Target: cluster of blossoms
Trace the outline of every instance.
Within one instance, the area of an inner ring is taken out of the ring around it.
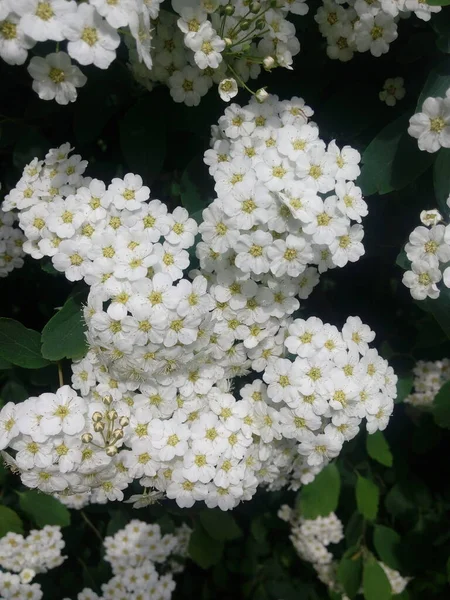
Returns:
[[[356,435],[364,418],[369,432],[385,428],[393,409],[397,380],[391,368],[369,345],[375,334],[357,317],[350,317],[341,330],[314,317],[305,321],[291,316],[318,281],[317,265],[320,272],[361,256],[362,226],[349,224],[351,218],[358,221],[368,210],[352,180],[357,177],[359,155],[349,147],[340,151],[333,142],[326,150],[315,125],[305,122],[311,111],[300,98],[284,103],[275,99],[241,109],[232,105],[220,123],[223,136],[205,156],[216,182],[217,199],[203,213],[204,221],[199,227],[180,206],[171,215],[159,200],[148,201],[150,192],[139,176],[130,174],[107,185],[83,176],[87,163],[78,155],[70,156],[68,143],[27,166],[17,187],[5,198],[3,208],[19,210],[19,223],[27,239],[23,249],[36,258],[51,257],[54,267],[72,281],[83,279],[91,287],[84,313],[90,350],[86,357],[73,365],[72,385],[16,405],[9,403],[0,411],[0,449],[11,447],[24,484],[51,493],[74,494],[74,505],[124,499],[123,491],[136,478],[146,490],[141,504],[152,499],[149,487],[187,507],[200,500],[225,510],[251,498],[260,484],[276,490],[289,483],[294,490],[308,482]],[[191,281],[183,277],[197,230],[204,238],[196,247],[201,269],[189,272]],[[252,374],[234,395],[233,378]],[[333,189],[337,195],[323,197]]]
[[[163,10],[154,24],[152,65],[141,61],[138,49],[130,49],[130,67],[137,80],[150,90],[155,83],[163,83],[169,87],[172,98],[177,102],[184,102],[187,106],[197,105],[213,84],[218,84],[219,94],[223,100],[228,101],[237,94],[239,86],[246,87],[245,83],[250,79],[255,79],[263,68],[270,70],[275,67],[291,68],[293,57],[300,51],[300,45],[295,35],[295,26],[285,19],[289,12],[302,15],[309,12],[305,0],[270,0],[252,1],[238,0],[231,2],[227,0],[192,0],[172,2],[178,16]],[[262,89],[257,92],[257,98],[265,99],[267,93]]]
[[[248,2],[241,0],[232,3],[225,0],[174,0],[172,4],[180,18],[167,11],[160,12],[161,0],[88,0],[82,3],[71,0],[0,0],[0,57],[10,65],[23,65],[27,60],[29,51],[39,42],[55,42],[55,51],[43,57],[35,56],[29,62],[28,71],[33,79],[33,88],[41,99],[67,104],[76,100],[77,89],[85,85],[87,79],[78,66],[72,64],[72,58],[82,66],[92,65],[105,70],[114,60],[123,35],[129,49],[130,65],[137,79],[150,88],[154,82],[162,82],[168,85],[175,100],[190,105],[197,104],[214,82],[218,83],[222,98],[237,94],[237,80],[242,86],[250,77],[254,78],[260,73],[260,64],[269,69],[278,66],[290,68],[292,56],[299,52],[300,45],[295,35],[295,27],[285,18],[289,12],[303,15],[309,10],[304,0],[267,0]],[[58,48],[64,42],[64,51]]]
[[[32,530],[26,538],[19,534],[10,532],[0,539],[0,594],[2,599],[14,599],[21,600],[25,598],[32,600],[40,600],[44,597],[39,583],[31,583],[36,574],[46,572],[61,565],[66,557],[62,556],[61,552],[65,545],[59,526],[46,526],[40,530]]]
[[[418,407],[429,407],[433,402],[436,395],[445,383],[450,380],[450,359],[443,359],[436,361],[418,361],[413,370],[414,375],[413,392],[406,397],[404,402]]]
[[[397,101],[403,99],[405,95],[404,81],[403,77],[387,78],[383,85],[383,90],[379,94],[379,98],[381,101],[386,103],[386,105],[391,107],[396,105]]]
[[[283,505],[278,512],[278,517],[289,523],[291,530],[290,539],[296,551],[301,559],[312,564],[317,573],[319,579],[332,591],[341,595],[342,600],[350,600],[343,592],[342,587],[337,578],[337,569],[339,562],[327,548],[330,544],[337,544],[344,538],[343,525],[334,512],[325,517],[321,517],[311,520],[304,519],[293,511],[289,506]],[[400,573],[379,562],[387,577],[391,586],[392,594],[401,594],[406,587],[410,579],[402,577]]]
[[[398,36],[397,23],[399,19],[407,17],[413,12],[416,16],[425,21],[429,20],[432,14],[441,11],[441,6],[431,6],[426,2],[419,0],[323,0],[323,4],[318,10],[315,16],[320,31],[327,41],[327,54],[332,59],[337,59],[344,62],[352,59],[355,52],[363,52],[370,51],[373,56],[378,57],[388,52],[389,46]]]
[[[17,218],[15,214],[11,212],[4,212],[0,209],[0,278],[5,277],[16,268],[21,268],[24,262],[23,259],[25,253],[22,248],[25,238],[21,230],[13,225],[17,223]]]
[[[450,287],[450,267],[446,266],[450,261],[450,225],[444,224],[442,215],[436,210],[422,211],[420,218],[423,225],[416,227],[409,236],[409,241],[405,246],[406,255],[411,264],[411,270],[406,271],[403,276],[403,284],[410,289],[411,296],[417,300],[423,300],[427,298],[435,299],[439,297],[441,291],[438,285],[441,281],[446,288]],[[450,208],[450,195],[446,203]]]
[[[176,530],[174,534],[162,535],[159,525],[146,523],[138,520],[132,520],[122,529],[113,536],[109,536],[104,539],[105,560],[111,565],[113,576],[108,582],[102,585],[102,596],[87,588],[78,594],[77,600],[96,600],[116,598],[127,598],[159,600],[170,600],[172,593],[176,586],[173,575],[182,571],[184,567],[183,560],[187,555],[187,551],[191,530],[185,524]]]
[[[411,117],[408,132],[413,137],[418,139],[418,146],[420,150],[432,153],[436,152],[441,148],[450,148],[450,89],[449,87],[444,98],[440,97],[429,97],[423,103],[421,112],[415,114]]]

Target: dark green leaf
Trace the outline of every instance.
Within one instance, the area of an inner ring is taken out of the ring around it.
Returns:
[[[450,73],[449,62],[447,59],[443,61],[432,70],[429,75],[422,90],[418,100],[415,112],[421,112],[422,106],[425,100],[429,97],[445,97],[446,92],[450,86]]]
[[[159,174],[164,162],[166,151],[166,121],[162,114],[155,120],[148,95],[138,100],[134,106],[128,111],[120,124],[120,141],[122,151],[129,168],[135,173],[139,173],[143,178],[145,183],[151,183]]]
[[[337,577],[343,588],[347,596],[351,599],[357,594],[360,588],[362,576],[362,558],[360,550],[357,548],[350,548],[344,555],[339,563],[337,571]]]
[[[379,488],[373,481],[359,475],[358,476],[356,487],[356,499],[359,512],[368,520],[375,520],[378,512],[379,496]]]
[[[412,496],[409,494],[409,490],[405,488],[405,484],[396,483],[387,494],[385,500],[385,507],[392,516],[396,517],[415,511],[415,507]]]
[[[201,524],[209,535],[216,540],[223,541],[232,540],[242,536],[242,531],[231,514],[231,513],[222,511],[219,509],[204,509],[199,514]]]
[[[392,569],[399,570],[400,566],[397,556],[399,546],[401,538],[393,529],[380,525],[375,525],[374,530],[373,543],[380,560]]]
[[[404,401],[405,398],[411,393],[413,386],[413,375],[407,375],[403,377],[399,377],[397,383],[397,395],[395,399],[395,403],[398,404]],[[389,466],[391,465],[386,465]]]
[[[430,22],[431,26],[438,35],[436,42],[436,44],[439,50],[445,53],[450,53],[450,11],[443,10],[440,13],[433,15],[433,18]]]
[[[40,348],[41,342],[41,335],[37,332],[27,328],[19,322],[12,319],[0,318],[0,357],[14,364],[29,369],[37,369],[48,365],[49,361],[42,357]]]
[[[421,307],[430,312],[434,317],[448,338],[450,339],[450,290],[444,286],[442,286],[440,296],[435,300],[428,298],[420,303]]]
[[[57,525],[63,527],[70,525],[71,518],[69,510],[58,500],[51,496],[33,490],[19,494],[19,504],[21,509],[40,529],[46,525]]]
[[[366,448],[368,453],[370,457],[378,462],[384,466],[391,467],[393,463],[393,457],[388,444],[382,432],[377,430],[374,434],[367,435],[366,442]]]
[[[450,149],[441,148],[437,155],[433,170],[434,188],[437,201],[439,207],[445,216],[449,214],[450,209],[447,202],[450,192]]]
[[[23,532],[23,524],[21,519],[17,513],[8,507],[4,506],[0,506],[0,538],[7,534],[8,532],[12,532],[22,534]]]
[[[409,270],[411,267],[411,262],[407,257],[405,250],[403,248],[398,255],[396,260],[396,264],[400,267],[405,270]]]
[[[26,164],[36,157],[41,158],[48,152],[49,144],[43,135],[34,127],[27,127],[18,140],[14,148],[13,159],[14,166],[22,171]]]
[[[432,406],[435,423],[439,426],[450,430],[450,380],[441,387],[439,391],[434,398]]]
[[[197,524],[189,540],[188,553],[190,558],[202,568],[207,569],[210,567],[219,563],[222,557],[224,545],[223,542],[216,540],[209,536],[200,524]]]
[[[109,536],[115,535],[118,531],[122,529],[126,526],[130,519],[129,515],[125,511],[121,509],[116,510],[112,511],[112,517],[108,523],[106,531],[106,535]]]
[[[18,403],[30,397],[30,395],[25,387],[20,383],[13,380],[9,380],[3,387],[0,395],[3,401],[6,403],[11,401],[15,403]]]
[[[180,183],[180,194],[183,207],[187,209],[191,217],[196,218],[197,222],[201,222],[203,209],[207,207],[207,200],[202,190],[201,182],[205,180],[205,171],[202,157],[194,157],[183,172]]]
[[[46,358],[55,361],[65,358],[72,359],[78,359],[84,356],[87,350],[87,344],[85,336],[85,327],[82,310],[81,295],[69,297],[64,305],[46,324],[42,332],[42,355]]]
[[[363,572],[363,591],[365,600],[390,600],[392,593],[388,578],[379,564],[372,556],[365,562]]]
[[[427,0],[427,3],[432,6],[446,6],[450,5],[450,0]]]
[[[418,149],[416,141],[411,138],[407,132],[410,114],[403,114],[394,121],[388,124],[372,141],[366,149],[362,157],[363,166],[358,183],[366,196],[376,193],[385,194],[395,190],[400,190],[420,176],[432,163],[435,157],[431,154],[422,152]]]
[[[315,478],[313,482],[303,487],[300,493],[300,510],[303,517],[307,519],[314,519],[319,516],[325,516],[337,509],[340,492],[340,475],[338,470],[333,462],[323,469]]]
[[[12,364],[8,361],[2,358],[0,358],[0,370],[6,370],[12,367]]]

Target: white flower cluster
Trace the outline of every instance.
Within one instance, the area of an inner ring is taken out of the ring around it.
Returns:
[[[415,228],[409,236],[409,241],[405,246],[406,257],[411,261],[411,270],[406,271],[403,276],[403,284],[410,289],[411,296],[417,300],[423,300],[427,298],[435,299],[439,297],[441,291],[438,285],[442,281],[445,287],[450,288],[450,267],[446,266],[450,261],[450,225],[443,223],[443,218],[438,211],[422,211],[421,216],[422,225]],[[450,195],[446,203],[450,206]]]
[[[413,137],[418,139],[418,146],[420,150],[432,153],[436,152],[441,148],[450,148],[450,87],[446,93],[445,98],[439,97],[429,97],[423,103],[421,112],[415,114],[411,117],[408,132]]]
[[[315,519],[305,519],[296,515],[294,511],[287,505],[283,505],[278,512],[278,517],[290,523],[291,527],[290,539],[300,558],[315,565],[318,564],[328,564],[333,560],[333,556],[326,548],[331,544],[337,544],[344,538],[343,527],[342,523],[334,513],[331,513],[325,517],[318,517]]]
[[[351,179],[357,176],[359,155],[350,148],[328,147],[317,139],[317,127],[302,122],[304,113],[312,113],[299,98],[287,103],[253,104],[244,109],[231,105],[221,124],[228,139],[219,140],[207,155],[219,197],[205,212],[200,230],[204,241],[196,246],[202,270],[190,272],[193,282],[183,278],[198,227],[182,207],[170,214],[159,200],[148,201],[150,192],[139,176],[130,174],[109,184],[82,177],[87,164],[77,155],[69,157],[70,145],[49,152],[44,162],[34,158],[16,188],[5,198],[4,207],[19,209],[19,223],[27,239],[23,249],[34,257],[51,256],[54,267],[72,281],[84,278],[90,287],[85,316],[90,353],[73,366],[72,388],[63,385],[55,394],[43,394],[17,405],[9,403],[0,411],[0,449],[11,447],[24,484],[46,491],[74,495],[74,507],[89,501],[123,500],[123,491],[134,479],[187,507],[199,500],[226,510],[253,496],[259,484],[277,489],[290,482],[293,489],[309,481],[355,436],[364,417],[369,432],[385,428],[392,412],[396,378],[388,364],[369,345],[375,334],[357,317],[350,317],[341,331],[313,317],[305,321],[291,316],[318,280],[317,270],[306,263],[317,263],[320,272],[360,256],[345,253],[353,244],[350,217],[359,221],[367,209]],[[275,149],[289,150],[284,132],[306,137],[306,150],[295,161]],[[263,374],[233,393],[231,379],[251,372]],[[243,150],[262,146],[267,150],[253,154]],[[335,187],[339,196],[319,197]],[[241,147],[245,156],[232,155]],[[141,505],[153,497],[147,493]],[[252,134],[257,127],[263,137]],[[250,134],[239,139],[241,130]]]
[[[275,2],[268,0],[253,2],[238,0],[231,2],[224,0],[193,0],[173,3],[178,16],[163,10],[159,14],[152,33],[152,64],[142,60],[138,49],[132,48],[134,41],[130,41],[130,67],[137,80],[150,90],[156,82],[165,84],[169,87],[172,98],[189,106],[196,106],[214,83],[218,85],[219,94],[223,100],[228,101],[237,94],[239,86],[246,87],[245,83],[259,75],[262,66],[269,70],[277,66],[291,68],[293,57],[300,51],[300,45],[295,35],[295,26],[285,19],[289,12],[302,15],[309,12],[305,0],[282,0]],[[265,100],[266,92],[262,88],[256,95],[261,100]]]
[[[0,209],[0,278],[5,277],[16,268],[21,268],[24,263],[23,258],[25,254],[23,250],[23,245],[25,238],[21,230],[14,226],[17,221],[17,216],[10,211],[4,212]]]
[[[25,598],[32,600],[40,600],[44,597],[40,585],[36,583],[31,583],[36,574],[46,572],[61,565],[66,557],[62,556],[61,552],[65,545],[59,526],[46,526],[40,530],[32,530],[27,537],[12,532],[8,533],[0,539],[0,568],[0,594],[2,599],[16,599],[21,600]]]
[[[413,392],[406,397],[404,402],[418,407],[429,407],[433,402],[436,395],[445,383],[450,380],[450,359],[443,359],[436,361],[418,361],[413,369],[414,378],[413,385]]]
[[[304,519],[298,515],[288,505],[282,505],[278,512],[278,517],[289,523],[291,527],[290,539],[300,558],[305,561],[311,563],[318,575],[319,579],[333,591],[339,593],[343,600],[350,599],[345,595],[337,577],[337,568],[339,563],[327,549],[328,545],[338,543],[344,538],[343,525],[334,512],[325,517],[321,517],[311,520]],[[379,560],[379,564],[383,569],[389,581],[393,595],[402,593],[411,578],[403,578],[398,571],[393,570]]]
[[[116,598],[150,598],[154,600],[170,600],[176,585],[172,575],[184,568],[181,562],[175,563],[172,570],[168,557],[175,556],[180,560],[186,556],[191,530],[185,524],[177,529],[174,534],[162,535],[159,525],[146,523],[138,520],[132,520],[122,529],[113,536],[109,536],[104,539],[105,559],[111,566],[114,575],[107,583],[102,585],[102,597],[87,587],[77,595],[77,600],[96,600]],[[163,566],[167,563],[164,575],[158,572],[156,565]]]
[[[350,60],[356,52],[363,52],[370,51],[373,56],[378,57],[388,52],[389,46],[397,37],[397,23],[399,19],[407,17],[413,12],[416,16],[425,21],[429,21],[431,14],[441,11],[441,6],[432,6],[420,0],[323,0],[323,4],[318,10],[315,16],[320,31],[327,40],[327,54],[332,59],[337,59],[344,62]]]

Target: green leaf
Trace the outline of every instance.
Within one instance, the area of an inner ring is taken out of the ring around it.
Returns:
[[[415,511],[415,506],[412,498],[406,489],[404,484],[396,483],[387,494],[385,500],[385,505],[387,510],[392,516],[397,517]]]
[[[362,156],[363,167],[358,182],[365,195],[371,195],[375,193],[386,194],[394,190],[400,190],[420,176],[434,162],[434,155],[422,152],[418,149],[416,141],[407,132],[410,114],[403,114],[384,128],[372,141],[368,146]]]
[[[354,598],[360,589],[362,576],[362,558],[361,553],[358,548],[353,547],[346,551],[338,565],[337,574],[338,581],[340,582],[343,587],[346,594],[350,599]]]
[[[23,524],[21,519],[17,513],[8,507],[4,506],[0,506],[0,538],[7,534],[8,532],[12,532],[20,534],[23,534]]]
[[[43,158],[49,147],[49,143],[46,139],[36,128],[28,126],[20,137],[15,145],[13,155],[13,163],[16,168],[22,171],[26,164],[36,157]]]
[[[29,369],[37,369],[48,365],[49,361],[42,357],[40,348],[41,340],[41,335],[37,332],[27,328],[19,322],[12,319],[4,318],[0,318],[0,357],[18,366]]]
[[[450,209],[447,204],[447,200],[450,194],[450,149],[441,148],[437,155],[433,170],[433,178],[435,194],[439,208],[445,215],[449,214]]]
[[[12,366],[12,364],[8,361],[2,358],[0,358],[0,370],[6,370],[11,368]]]
[[[431,313],[448,338],[450,339],[450,290],[444,286],[442,286],[440,296],[435,300],[428,298],[420,303],[421,308]]]
[[[403,377],[399,377],[397,383],[397,395],[395,399],[395,403],[398,404],[404,401],[405,398],[411,393],[413,386],[413,380],[414,382],[413,376],[410,374]],[[386,465],[389,466],[391,465]]]
[[[69,297],[64,305],[46,324],[42,332],[42,355],[46,358],[55,361],[65,358],[72,359],[78,359],[84,356],[87,351],[87,344],[85,336],[85,326],[83,316],[81,300],[82,294]]]
[[[204,509],[199,514],[200,521],[206,532],[214,539],[220,541],[227,541],[242,537],[243,534],[231,513],[222,511],[219,509]]]
[[[30,395],[27,390],[22,384],[17,382],[13,380],[8,380],[2,388],[0,396],[5,402],[11,402],[18,403],[30,397]]]
[[[392,529],[381,525],[375,525],[373,539],[374,546],[381,561],[391,568],[397,570],[401,569],[397,556],[398,549],[401,539],[399,535]]]
[[[450,0],[427,0],[427,4],[428,4],[431,6],[449,6],[450,4]]]
[[[449,61],[445,59],[431,71],[425,83],[418,100],[415,112],[421,112],[422,106],[425,100],[429,97],[445,97],[446,92],[450,85],[450,74]]]
[[[373,481],[359,475],[358,476],[356,487],[356,499],[359,512],[368,520],[375,520],[378,511],[379,497],[379,488]]]
[[[436,41],[436,45],[440,51],[446,53],[450,53],[450,11],[443,11],[434,15],[430,22],[431,26],[434,30],[437,33],[438,37]],[[448,0],[447,4],[450,4],[450,0]]]
[[[162,114],[156,120],[152,111],[152,104],[147,95],[138,100],[126,114],[120,124],[120,142],[123,155],[130,169],[135,173],[139,173],[143,178],[145,183],[151,182],[159,175],[164,162],[166,151],[166,120]]]
[[[46,525],[57,525],[63,527],[70,525],[71,518],[69,510],[61,502],[55,498],[46,494],[31,490],[23,493],[19,493],[19,504],[21,509],[40,529]]]
[[[437,425],[446,429],[450,429],[450,380],[441,387],[439,391],[436,395],[433,401],[432,406],[433,413],[434,419]]]
[[[382,432],[377,430],[376,432],[366,437],[366,448],[368,453],[370,457],[378,462],[384,466],[391,467],[393,463],[393,457],[388,444]]]
[[[191,217],[195,215],[202,220],[202,211],[207,205],[206,196],[202,194],[200,182],[205,181],[205,172],[202,157],[194,157],[194,159],[188,164],[181,177],[180,184],[180,193],[182,206],[187,209]]]
[[[210,567],[219,563],[222,557],[224,546],[223,542],[216,540],[209,536],[200,524],[197,524],[189,540],[188,553],[191,559],[203,569],[207,569]]]
[[[310,484],[303,486],[300,495],[300,510],[303,517],[307,519],[314,519],[320,516],[325,516],[336,510],[338,504],[340,492],[340,475],[336,465],[333,463],[325,467],[315,478]]]
[[[391,586],[387,577],[379,563],[372,557],[365,562],[363,572],[363,592],[365,600],[389,600],[392,596]]]
[[[409,270],[411,267],[411,262],[407,257],[405,249],[403,248],[398,255],[396,260],[396,264],[401,268],[405,270]]]

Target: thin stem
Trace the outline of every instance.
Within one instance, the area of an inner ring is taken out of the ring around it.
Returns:
[[[247,33],[245,37],[239,40],[228,46],[228,48],[232,48],[234,46],[242,44],[252,39],[254,34],[256,30],[256,28],[251,31],[251,32]],[[258,37],[262,36],[270,30],[268,29],[265,30],[257,34]]]
[[[250,93],[255,96],[255,92],[250,89],[245,83],[242,79],[231,66],[228,62],[227,65],[227,66],[232,73],[236,78],[241,85]]]
[[[64,386],[64,381],[62,367],[61,362],[58,362],[58,373],[59,385],[60,387]]]
[[[103,545],[103,538],[101,534],[95,526],[87,516],[83,510],[80,511],[82,517],[85,522],[92,530],[98,538],[102,543]]]
[[[100,591],[99,588],[96,583],[85,562],[79,557],[77,557],[77,560],[82,567],[84,571],[85,571],[92,583],[94,588],[98,591]]]

